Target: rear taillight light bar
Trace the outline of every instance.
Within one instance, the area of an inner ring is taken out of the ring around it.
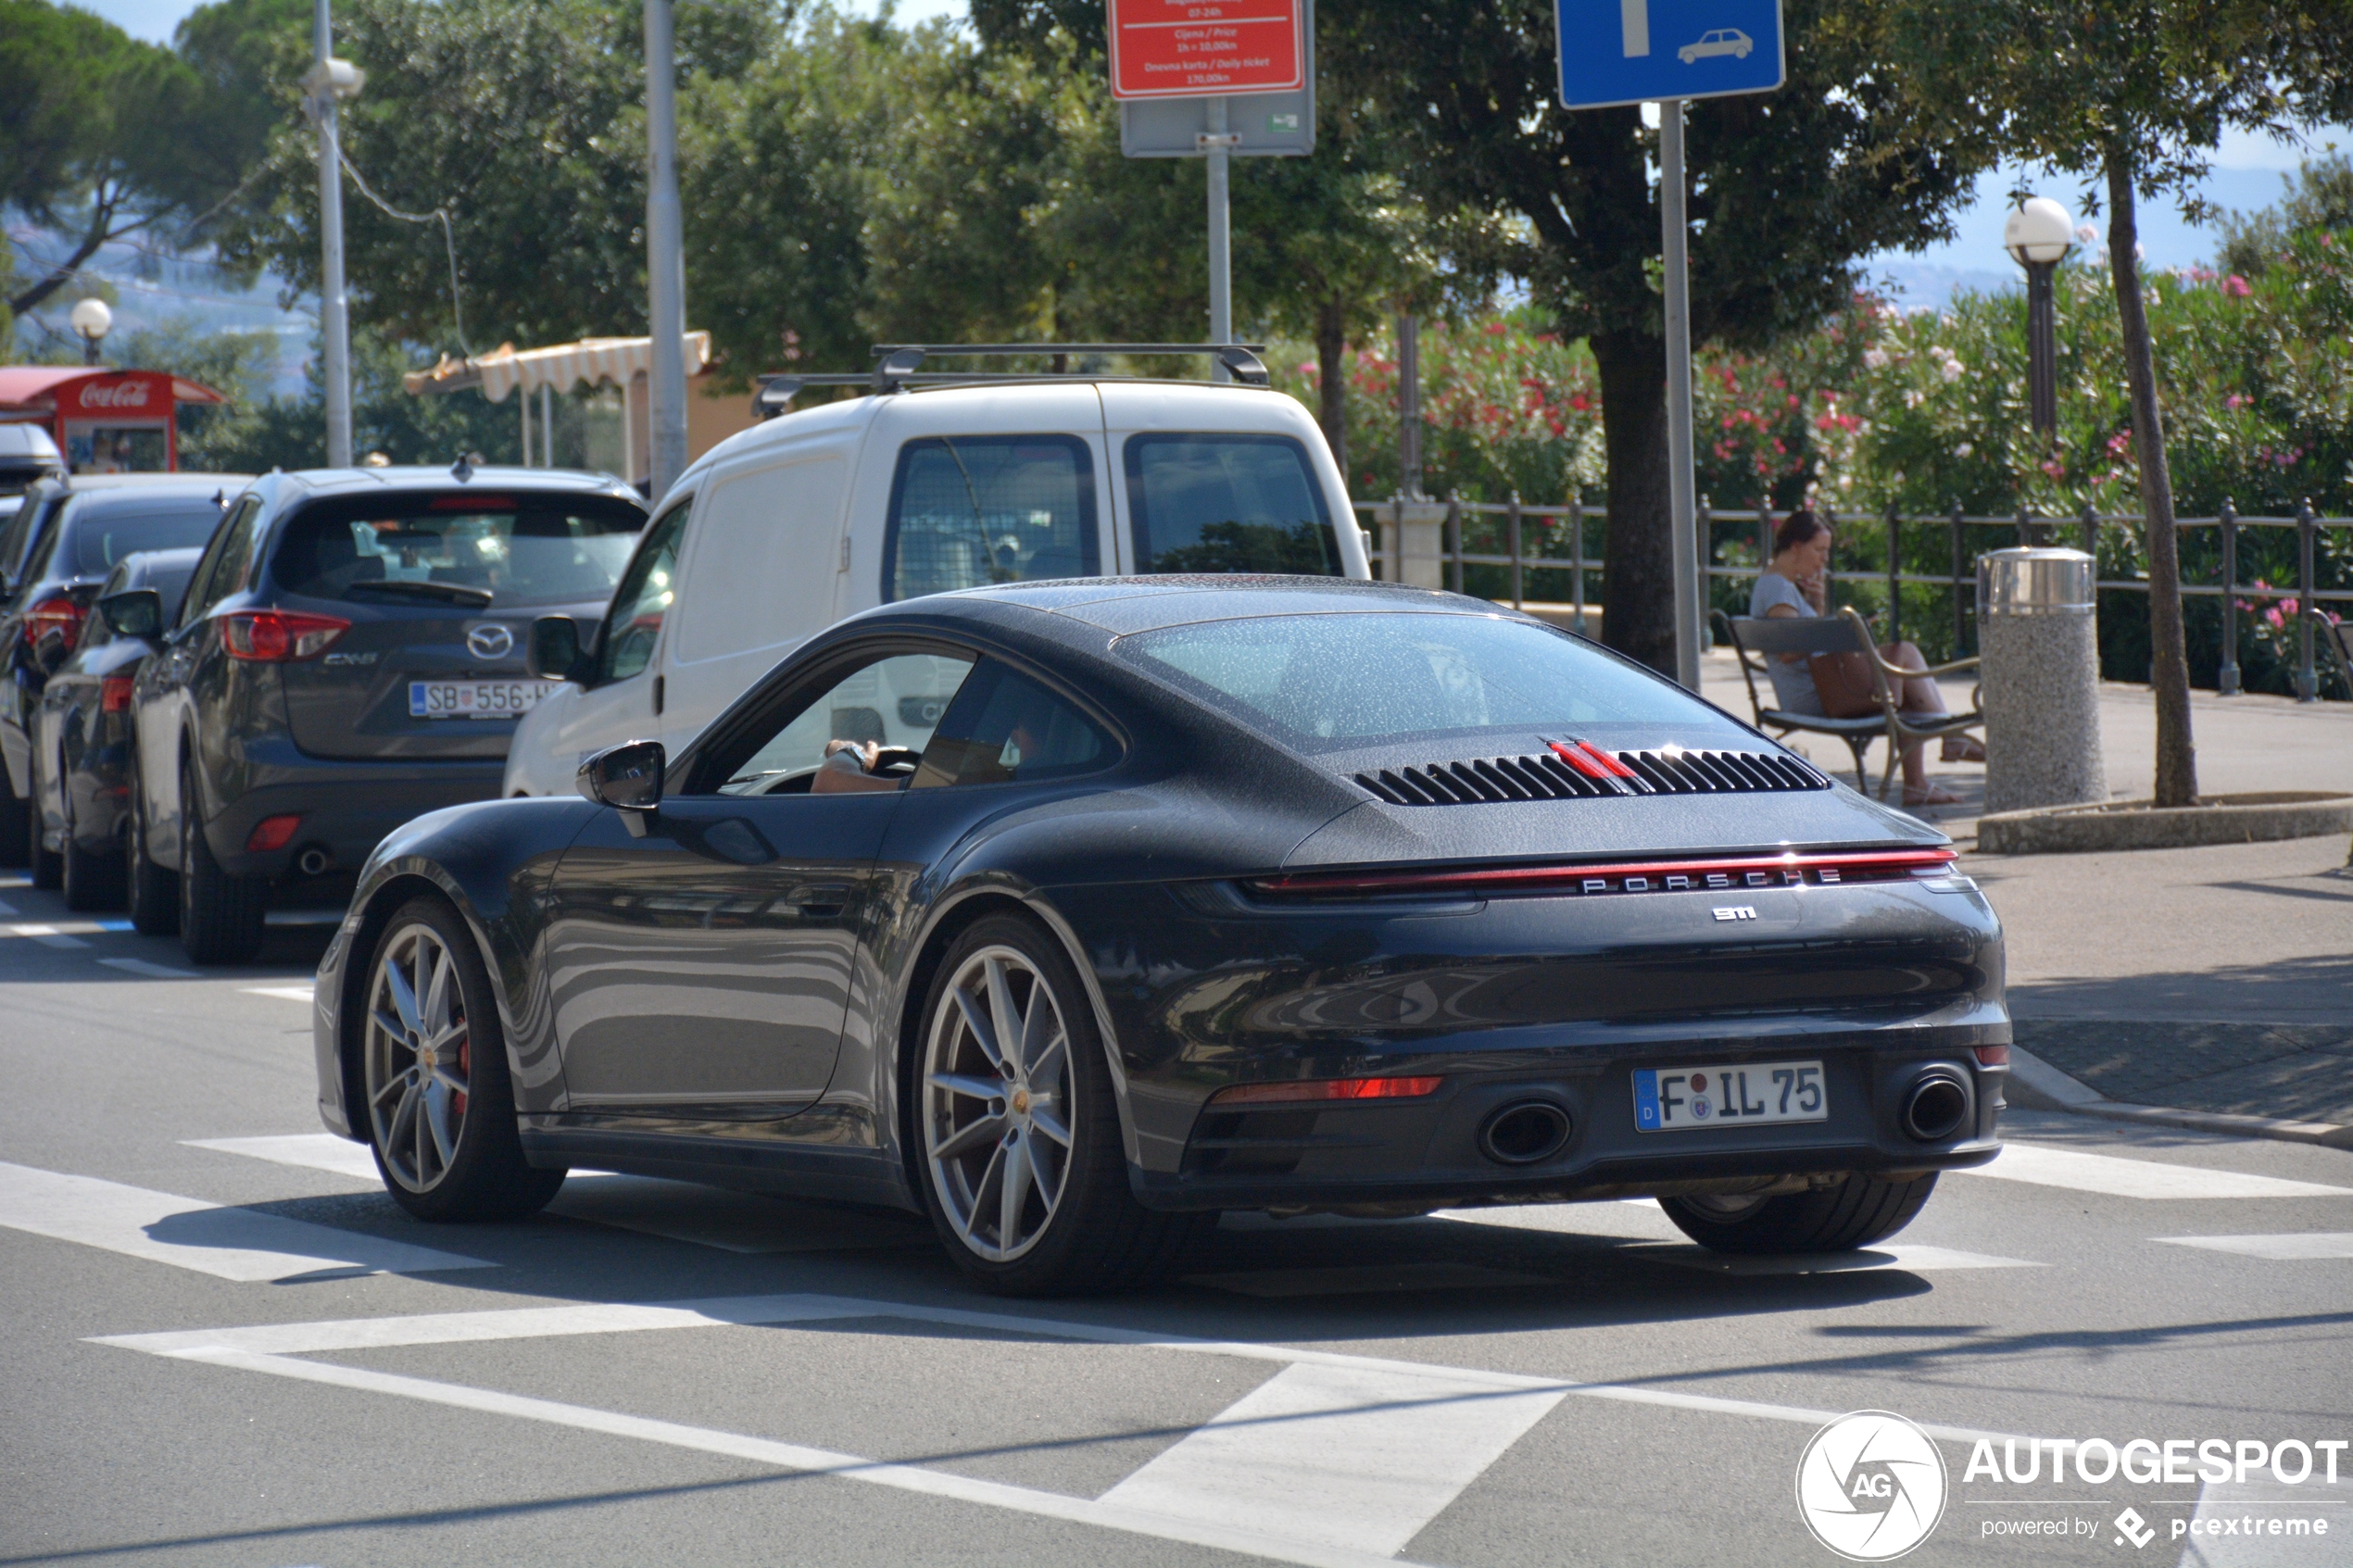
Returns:
[[[1421,893],[1495,894],[1533,893],[1605,894],[1837,884],[1856,881],[1897,880],[1945,871],[1957,856],[1952,849],[1809,854],[1617,863],[1406,870],[1372,872],[1315,872],[1252,879],[1246,884],[1253,893],[1279,897],[1322,897]]]
[[[1441,1075],[1278,1081],[1231,1085],[1214,1094],[1207,1104],[1213,1110],[1245,1104],[1290,1104],[1357,1100],[1425,1098],[1437,1092],[1444,1081]]]
[[[321,654],[351,626],[348,621],[324,615],[276,610],[240,610],[220,616],[224,649],[235,659],[264,662],[284,662],[304,660]]]

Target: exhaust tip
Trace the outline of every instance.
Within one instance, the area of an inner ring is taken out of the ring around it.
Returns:
[[[1969,1088],[1949,1072],[1939,1071],[1924,1075],[1908,1092],[1903,1105],[1901,1120],[1905,1132],[1919,1142],[1934,1143],[1948,1140],[1959,1131],[1970,1110]]]
[[[324,848],[314,846],[302,850],[296,857],[296,865],[300,873],[307,876],[316,876],[323,874],[333,867],[333,857]]]
[[[1489,1117],[1478,1134],[1479,1149],[1490,1159],[1508,1166],[1538,1162],[1558,1152],[1567,1143],[1573,1127],[1569,1115],[1559,1106],[1547,1100],[1528,1100],[1508,1105]]]

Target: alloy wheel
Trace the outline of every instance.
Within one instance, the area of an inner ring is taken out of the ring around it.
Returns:
[[[1071,1162],[1075,1105],[1068,1033],[1053,989],[1031,960],[1012,947],[989,946],[969,955],[948,985],[931,1022],[920,1104],[934,1190],[959,1238],[979,1258],[1007,1262],[1028,1252],[1045,1234],[1063,1199]]]
[[[421,922],[403,927],[383,945],[370,991],[364,1050],[366,1090],[373,1139],[388,1173],[410,1192],[428,1192],[442,1181],[456,1157],[469,1101],[471,1069],[469,1031],[456,962],[439,935]]]

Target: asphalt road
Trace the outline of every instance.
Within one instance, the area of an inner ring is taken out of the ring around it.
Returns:
[[[1456,1565],[1834,1563],[1799,1516],[1800,1456],[1831,1417],[1868,1408],[1920,1423],[1943,1461],[1941,1522],[1906,1562],[2353,1563],[2353,1153],[2019,1114],[1992,1174],[1948,1176],[1918,1222],[1878,1254],[1738,1268],[1686,1246],[1653,1205],[1613,1203],[1376,1223],[1230,1218],[1168,1286],[1121,1300],[1008,1304],[966,1290],[920,1226],[886,1213],[799,1206],[627,1177],[575,1175],[551,1212],[525,1224],[444,1229],[409,1222],[314,1118],[306,994],[322,928],[276,928],[263,965],[195,977],[171,945],[98,926],[19,883],[0,896],[0,1563],[396,1564],[1426,1563]],[[1919,1463],[1846,1448],[1831,1469],[1889,1541],[1938,1488]],[[2055,1447],[2031,1439],[2185,1442],[2174,1480],[2101,1479],[2097,1442],[2054,1480]],[[2201,1480],[2197,1443],[2219,1440],[2227,1480]]]

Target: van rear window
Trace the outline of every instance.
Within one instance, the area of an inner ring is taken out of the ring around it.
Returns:
[[[1329,512],[1302,443],[1286,436],[1202,433],[1139,434],[1126,439],[1124,456],[1139,571],[1151,573],[1281,573],[1338,576],[1341,571]]]
[[[1098,575],[1100,571],[1094,481],[1086,443],[1067,435],[1023,435],[1009,437],[949,437],[911,440],[900,449],[887,527],[883,567],[886,601],[999,583]]]
[[[298,513],[283,533],[271,571],[283,590],[302,596],[374,602],[480,601],[484,592],[500,607],[609,599],[647,520],[641,508],[614,496],[461,494],[417,495],[321,502]]]

